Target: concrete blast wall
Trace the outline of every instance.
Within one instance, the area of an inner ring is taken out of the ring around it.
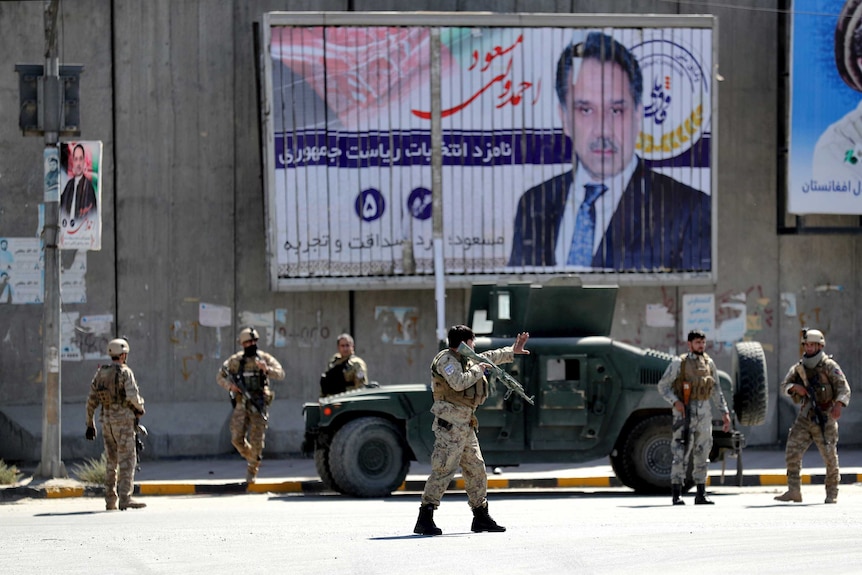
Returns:
[[[77,458],[99,453],[83,440],[86,393],[108,338],[122,334],[132,342],[129,362],[145,396],[152,457],[231,453],[226,430],[228,396],[215,382],[216,370],[237,347],[236,334],[247,323],[266,327],[259,347],[274,354],[286,368],[288,378],[276,385],[267,453],[297,453],[302,439],[302,402],[316,400],[319,379],[341,331],[354,334],[357,354],[368,362],[371,379],[386,383],[428,381],[428,366],[438,347],[433,289],[404,289],[274,292],[269,287],[255,33],[264,13],[273,10],[347,10],[348,2],[82,0],[60,4],[60,61],[81,64],[81,139],[103,141],[102,250],[61,254],[66,293],[85,293],[85,301],[63,301],[62,320],[72,324],[62,368],[63,458]],[[713,119],[718,136],[717,223],[717,281],[704,284],[622,285],[610,335],[621,341],[675,353],[686,348],[681,329],[682,298],[688,293],[714,296],[716,322],[744,322],[744,338],[760,341],[766,351],[771,394],[767,423],[746,431],[750,445],[780,445],[796,411],[778,392],[778,383],[799,356],[799,329],[816,326],[827,334],[827,349],[842,365],[855,391],[862,376],[862,360],[858,354],[862,234],[779,234],[778,229],[794,221],[778,211],[782,123],[779,104],[786,96],[776,54],[787,48],[774,2],[751,0],[749,9],[665,1],[524,1],[374,2],[357,0],[349,3],[357,12],[371,9],[530,12],[711,13],[718,16],[719,112]],[[37,238],[42,198],[42,138],[23,137],[18,128],[18,82],[15,63],[44,63],[42,2],[1,2],[0,11],[0,235],[9,238]],[[38,459],[43,399],[41,304],[0,304],[0,459]],[[446,324],[464,323],[468,289],[446,291]],[[852,405],[841,419],[842,443],[862,443],[862,418]],[[201,323],[201,306],[229,307],[230,325],[215,328]],[[730,372],[732,342],[711,342],[708,350],[720,368]],[[411,332],[392,338],[403,326],[376,310],[395,307],[410,309]],[[822,216],[816,225],[858,226],[858,217]],[[101,331],[83,329],[88,320],[108,327]]]

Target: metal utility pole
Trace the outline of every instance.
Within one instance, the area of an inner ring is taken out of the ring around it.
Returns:
[[[44,387],[41,461],[34,474],[39,477],[51,478],[68,476],[61,458],[61,419],[60,300],[59,293],[60,263],[58,242],[59,238],[59,197],[46,198],[44,207],[43,249],[44,253],[44,291],[45,295],[43,311],[43,375]],[[44,22],[46,45],[43,84],[43,122],[45,149],[56,149],[60,133],[62,99],[57,44],[57,30],[58,0],[45,1]]]
[[[430,79],[431,99],[431,179],[432,201],[432,231],[434,260],[435,294],[437,318],[437,334],[438,342],[445,342],[447,332],[445,322],[445,273],[443,241],[442,160],[442,145],[441,62],[441,47],[440,28],[436,27],[430,29],[431,75]]]

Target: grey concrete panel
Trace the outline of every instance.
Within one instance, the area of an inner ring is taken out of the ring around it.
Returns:
[[[0,411],[0,437],[3,437],[0,458],[7,461],[30,460],[36,460],[39,456],[39,447],[42,443],[36,443],[42,434],[36,424],[41,425],[42,415],[40,405],[32,404],[11,409],[7,407]]]
[[[118,146],[118,161],[125,167],[117,176],[118,305],[118,331],[127,334],[134,343],[130,362],[141,380],[149,382],[144,396],[152,399],[177,400],[192,392],[206,397],[218,365],[221,348],[229,352],[233,345],[221,346],[222,338],[234,340],[231,328],[201,328],[198,321],[200,303],[233,307],[235,224],[234,217],[236,194],[251,195],[247,184],[235,180],[234,133],[233,15],[231,3],[196,2],[182,5],[166,2],[143,3],[129,2],[117,7],[116,35],[124,40],[118,47],[117,58],[128,72],[117,85],[117,101],[129,103],[128,113],[118,114],[116,134],[128,146]]]
[[[85,65],[81,86],[82,139],[104,141],[103,249],[86,255],[87,302],[63,305],[68,318],[97,315],[113,316],[112,335],[127,334],[133,345],[129,361],[147,401],[154,455],[231,454],[225,422],[229,411],[224,391],[215,384],[215,372],[236,346],[236,333],[245,323],[254,322],[266,334],[260,348],[274,354],[289,372],[286,381],[273,384],[277,394],[267,453],[296,452],[302,436],[301,403],[316,399],[319,377],[341,331],[351,331],[374,379],[384,382],[426,381],[429,361],[438,347],[433,290],[356,290],[279,293],[269,290],[254,26],[270,10],[347,10],[348,1],[185,1],[84,0],[62,4],[61,55],[63,62]],[[662,1],[551,0],[372,2],[353,2],[357,9],[689,14],[710,12],[719,18],[719,113],[713,120],[718,136],[718,281],[713,285],[621,287],[611,334],[617,339],[665,351],[681,350],[681,298],[687,293],[714,293],[718,323],[733,319],[743,301],[747,338],[761,341],[766,351],[771,393],[767,424],[747,431],[750,446],[782,442],[796,409],[778,396],[778,381],[799,357],[798,330],[813,325],[827,332],[827,351],[836,355],[855,390],[862,379],[862,363],[852,347],[859,337],[861,235],[782,236],[777,233],[779,126],[778,30],[773,1],[755,0],[742,8]],[[41,305],[0,305],[0,457],[37,458],[41,429],[42,374]],[[41,194],[41,138],[24,138],[17,128],[17,106],[0,106],[0,237],[36,237]],[[13,64],[45,59],[41,2],[1,2],[0,13],[0,99],[17,103],[18,86]],[[78,458],[96,448],[83,439],[83,403],[95,368],[105,357],[62,362],[63,456]],[[447,290],[446,326],[466,321],[467,289]],[[201,326],[200,304],[223,306],[230,309],[230,326]],[[842,442],[862,443],[862,425],[852,406],[842,419]],[[398,326],[387,311],[415,309],[415,336],[398,340]],[[92,354],[105,346],[105,335],[77,331],[74,343]],[[666,304],[673,326],[648,325],[646,308]],[[710,351],[721,369],[730,370],[730,347],[716,341]],[[858,217],[808,217],[812,225],[857,225]],[[784,294],[795,297],[794,310],[781,302]],[[70,266],[75,254],[63,253],[63,266]]]
[[[231,411],[231,405],[225,392],[222,401],[159,403],[147,405],[147,412],[140,422],[148,429],[143,457],[154,458],[213,456],[236,453],[231,443],[228,424]],[[3,438],[2,459],[9,461],[36,461],[40,458],[41,435],[41,407],[37,405],[6,407],[0,409],[0,430]],[[266,437],[265,457],[300,453],[304,427],[302,423],[302,402],[276,399],[269,408],[269,426]],[[63,458],[74,460],[100,457],[103,449],[98,409],[96,415],[97,439],[91,442],[84,437],[86,405],[81,403],[63,403],[62,448]]]

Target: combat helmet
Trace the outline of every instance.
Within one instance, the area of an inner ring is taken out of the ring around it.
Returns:
[[[259,339],[259,334],[255,328],[250,326],[243,329],[239,334],[239,343],[243,344],[248,341],[255,341]]]
[[[825,338],[822,332],[818,330],[814,329],[804,329],[802,332],[802,337],[801,344],[810,343],[817,343],[825,346]]]
[[[119,338],[109,341],[107,348],[107,352],[110,357],[118,357],[124,353],[128,354],[130,350],[128,341],[124,338]]]

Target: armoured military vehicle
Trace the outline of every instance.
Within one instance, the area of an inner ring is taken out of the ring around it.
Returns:
[[[470,326],[476,333],[476,352],[511,345],[518,331],[529,331],[528,355],[517,355],[514,363],[500,366],[521,383],[533,406],[498,382],[488,401],[477,410],[481,448],[488,466],[510,466],[528,463],[574,463],[608,457],[619,482],[641,493],[669,492],[671,459],[671,410],[657,392],[657,383],[674,356],[663,352],[639,347],[609,338],[617,291],[615,286],[524,285],[475,285],[471,291]],[[382,497],[398,489],[405,480],[411,461],[429,462],[433,446],[430,377],[428,382],[387,384],[339,394],[304,405],[305,433],[303,451],[313,455],[320,478],[328,488],[354,497]],[[761,345],[755,342],[741,342],[734,345],[732,375],[720,370],[719,380],[732,413],[732,431],[722,432],[720,416],[714,420],[712,462],[735,456],[739,475],[744,437],[738,426],[760,425],[765,419],[767,407],[766,363]]]

